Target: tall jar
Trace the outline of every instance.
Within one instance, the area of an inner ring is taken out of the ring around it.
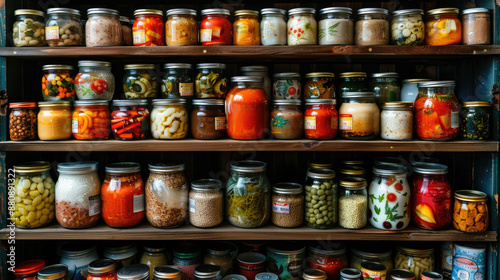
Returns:
[[[309,99],[305,101],[306,109],[304,113],[304,126],[305,136],[310,139],[323,139],[327,140],[336,138],[338,130],[338,113],[335,107],[336,99]]]
[[[154,270],[154,280],[182,280],[182,271],[179,267],[171,265],[165,265],[157,267]]]
[[[344,228],[351,229],[359,229],[365,227],[367,223],[368,200],[367,189],[366,191],[367,184],[366,180],[362,178],[346,178],[339,181],[340,190],[339,193],[339,225]]]
[[[340,74],[340,78],[339,93],[337,97],[337,104],[340,106],[342,103],[343,94],[347,92],[364,92],[368,91],[367,80],[367,74],[364,72],[345,72]]]
[[[222,186],[221,181],[213,179],[202,179],[191,182],[191,190],[189,193],[189,220],[191,225],[202,228],[208,228],[217,226],[222,223],[224,216],[224,210]]]
[[[149,244],[143,247],[143,253],[139,261],[140,264],[144,264],[148,265],[150,271],[149,278],[151,280],[152,280],[154,276],[154,272],[155,268],[160,266],[167,265],[168,261],[167,257],[165,253],[166,249],[164,247],[152,246],[151,245],[153,244]]]
[[[400,101],[400,87],[398,83],[398,79],[399,77],[398,73],[394,73],[388,72],[390,73],[375,73],[371,75],[372,81],[369,86],[370,90],[375,93],[376,97],[376,103],[380,108],[384,102]]]
[[[411,140],[413,137],[413,103],[407,102],[386,102],[382,104],[382,108],[380,124],[380,134],[382,139],[387,140]]]
[[[279,139],[298,139],[302,136],[303,132],[304,120],[303,114],[301,108],[301,100],[292,99],[290,100],[273,100],[273,107],[270,116],[271,120],[270,129],[272,134],[274,138]]]
[[[146,138],[149,131],[149,111],[147,108],[148,102],[144,99],[136,99],[132,100],[113,100],[113,110],[111,114],[111,129],[115,139],[126,140],[141,140]]]
[[[42,259],[36,259],[34,260],[30,260],[22,262],[16,265],[13,272],[14,276],[14,280],[36,280],[37,272],[44,267],[45,267],[45,261]]]
[[[300,78],[301,78],[299,73],[275,73],[273,77],[273,94],[272,96],[274,100],[285,99],[296,99],[301,100],[302,96],[302,91]]]
[[[258,76],[263,78],[264,79],[263,83],[263,87],[266,93],[267,99],[271,101],[271,93],[272,95],[271,88],[271,81],[268,74],[268,68],[265,66],[245,66],[240,68],[240,70],[243,76]]]
[[[82,27],[80,21],[80,13],[78,10],[66,8],[49,8],[47,11],[47,17],[45,29],[45,34],[47,43],[50,47],[65,46],[79,46],[83,45],[83,36]]]
[[[417,137],[422,140],[453,140],[458,136],[460,123],[459,116],[459,106],[458,101],[454,93],[455,81],[433,81],[431,82],[423,82],[418,84],[419,93],[414,104],[415,130]]]
[[[208,246],[204,257],[203,264],[211,264],[220,266],[221,270],[221,276],[226,276],[232,272],[232,258],[230,254],[230,247],[228,244],[220,243],[213,243]]]
[[[108,139],[110,134],[111,116],[108,107],[108,101],[104,100],[79,100],[74,102],[75,108],[72,118],[72,134],[75,139],[80,140],[87,140]]]
[[[378,107],[375,102],[375,94],[372,92],[347,92],[343,94],[343,102],[339,110],[339,126],[340,134],[343,138],[353,140],[370,140],[375,139],[378,137],[380,130],[380,112]]]
[[[267,134],[269,129],[269,114],[268,103],[264,89],[262,88],[263,78],[254,76],[236,76],[231,78],[231,81],[234,85],[226,97],[225,107],[227,122],[227,133],[230,138],[244,140],[252,140],[264,138]]]
[[[75,80],[73,80],[71,72],[73,71],[73,67],[70,65],[56,65],[53,64],[49,65],[44,65],[42,68],[44,74],[41,81],[42,95],[45,101],[57,101],[62,100],[73,101],[75,98]]]
[[[41,140],[65,140],[71,138],[72,124],[72,116],[70,108],[70,101],[45,101],[45,102],[38,102],[39,112],[37,117],[38,121],[37,125],[38,137]]]
[[[200,25],[200,35],[199,33],[200,41],[203,46],[220,45],[233,45],[233,29],[232,24],[229,18],[230,16],[230,11],[226,9],[205,9],[201,11],[202,21]]]
[[[301,226],[304,222],[304,201],[303,188],[300,184],[294,183],[279,183],[274,185],[272,189],[273,193],[272,198],[272,223],[277,226],[287,228],[292,228]]]
[[[478,101],[463,102],[460,111],[461,120],[460,131],[460,138],[464,140],[489,140],[492,134],[491,130],[492,122],[492,111],[491,107],[492,105],[490,102]]]
[[[182,272],[182,280],[193,280],[195,268],[202,263],[200,255],[201,255],[200,246],[194,243],[181,243],[173,246],[173,265],[181,268]]]
[[[188,212],[188,182],[183,172],[185,168],[185,163],[175,162],[164,164],[149,164],[150,175],[147,181],[145,193],[146,197],[146,216],[149,223],[153,226],[159,228],[168,228],[177,227],[183,225],[187,218]]]
[[[105,179],[101,188],[102,210],[102,216],[104,221],[108,226],[116,228],[123,228],[132,227],[140,223],[143,219],[145,214],[144,208],[144,183],[140,174],[141,169],[140,164],[132,162],[123,162],[119,163],[110,164],[105,167],[106,175]]]
[[[459,8],[441,8],[427,11],[426,27],[425,29],[426,33],[425,40],[426,45],[437,46],[460,44],[462,40],[462,25],[458,15],[459,13]]]
[[[402,81],[402,86],[400,96],[400,100],[403,102],[410,102],[414,103],[418,94],[418,86],[417,88],[418,83],[432,81],[429,79],[406,79]]]
[[[261,41],[262,45],[266,46],[279,45],[286,45],[287,41],[287,27],[285,18],[286,12],[285,10],[276,8],[265,8],[260,11],[262,18],[260,25]]]
[[[368,191],[369,199],[369,211],[368,215],[370,223],[373,227],[384,230],[403,230],[409,225],[410,219],[409,207],[411,194],[409,184],[407,180],[408,169],[405,166],[393,164],[381,164],[373,166],[373,177]]]
[[[463,10],[462,15],[463,33],[462,37],[464,45],[487,45],[491,44],[491,28],[490,11],[485,8],[472,8],[470,9]]]
[[[18,103],[10,103],[8,107],[12,110],[9,116],[9,131],[10,139],[14,141],[31,140],[35,140],[37,136],[37,115],[35,111],[37,104],[34,102],[20,102]]]
[[[192,101],[193,109],[191,113],[191,132],[194,139],[218,139],[226,137],[226,118],[224,108],[224,100],[216,99],[196,99]]]
[[[63,264],[56,264],[48,266],[47,266],[39,270],[37,274],[37,279],[40,280],[67,280],[69,279],[68,274],[68,266],[67,266]]]
[[[311,99],[336,99],[334,80],[335,75],[333,73],[325,72],[316,72],[314,73],[310,73],[306,74],[306,83],[304,87],[304,100]]]
[[[134,46],[164,46],[166,41],[165,40],[165,27],[163,21],[163,11],[154,9],[139,9],[134,11],[135,20],[132,28],[133,32],[133,40]]]
[[[46,44],[45,35],[45,15],[42,11],[26,9],[19,9],[14,12],[15,17],[15,21],[13,27],[13,38],[15,47],[22,47],[27,46],[34,47],[43,46]]]
[[[363,8],[357,10],[358,19],[355,25],[355,44],[361,46],[388,45],[390,40],[389,25],[387,18],[389,14],[388,10],[380,8]]]
[[[125,71],[123,78],[123,88],[124,94],[126,99],[145,98],[154,98],[157,96],[158,88],[158,83],[155,71],[155,64],[128,64],[123,66]]]
[[[289,10],[288,13],[287,31],[288,31],[287,43],[289,46],[302,45],[317,45],[317,35],[318,31],[317,24],[315,17],[316,10],[312,8],[295,8]]]
[[[474,190],[456,190],[454,196],[455,197],[453,212],[453,227],[457,230],[464,232],[484,232],[488,230],[489,222],[489,215],[487,203],[488,197],[486,193]]]
[[[129,18],[124,16],[120,16],[119,19],[122,29],[122,45],[127,46],[132,46],[133,44],[133,36],[132,25]]]
[[[60,264],[68,265],[68,275],[71,277],[68,279],[73,280],[82,279],[88,270],[89,264],[99,258],[95,245],[90,243],[82,242],[72,242],[64,244],[61,248],[61,257],[59,261]]]
[[[87,280],[117,280],[117,265],[115,260],[109,259],[99,259],[90,263],[88,269],[88,275]]]
[[[305,187],[305,219],[308,227],[320,229],[331,229],[337,224],[337,203],[338,199],[337,192],[337,183],[335,179],[336,174],[333,170],[325,169],[311,169],[307,171]]]
[[[186,108],[187,99],[155,99],[153,102],[153,109],[151,115],[151,131],[153,139],[181,139],[186,137],[189,129],[188,118],[188,112]]]
[[[195,80],[196,90],[196,98],[218,98],[222,99],[225,98],[228,91],[226,71],[226,65],[218,63],[202,63],[197,65],[198,73]]]
[[[307,258],[306,267],[314,269],[318,269],[327,273],[328,279],[337,280],[341,279],[340,276],[340,271],[348,266],[348,262],[346,254],[346,245],[343,243],[332,242],[328,242],[325,244],[318,243],[308,247],[309,257]]]
[[[197,14],[196,10],[190,9],[171,9],[166,11],[167,20],[165,24],[166,41],[167,46],[178,46],[193,45],[197,45],[198,41],[198,25],[196,19]]]
[[[87,10],[88,19],[85,26],[86,37],[85,41],[87,47],[116,46],[120,46],[122,43],[122,27],[119,18],[119,13],[117,10],[104,8],[92,8]]]
[[[97,99],[110,101],[113,97],[115,89],[115,80],[113,75],[111,72],[111,62],[95,61],[78,61],[79,72],[75,79],[75,88],[78,99]]]
[[[260,33],[259,12],[252,10],[238,10],[234,12],[233,33],[233,44],[241,46],[260,45],[261,42]]]
[[[193,98],[194,92],[194,86],[192,66],[191,64],[179,63],[169,63],[164,65],[164,69],[167,71],[162,80],[161,87],[161,91],[163,98]]]
[[[421,279],[421,273],[424,271],[434,271],[434,248],[428,248],[422,249],[421,245],[417,246],[398,246],[396,252],[394,263],[395,263],[395,269],[407,269],[415,273],[417,279]]]
[[[423,19],[424,10],[418,9],[408,9],[404,10],[397,10],[392,13],[393,16],[391,24],[391,44],[401,46],[410,46],[423,45],[425,36],[425,27]]]
[[[354,40],[354,25],[352,17],[352,9],[348,7],[328,7],[320,10],[320,20],[318,26],[319,32],[318,30],[319,45],[352,45]]]
[[[376,262],[385,265],[388,271],[393,270],[393,265],[392,252],[391,247],[386,244],[381,243],[365,242],[359,242],[350,248],[349,266],[354,269],[361,270],[361,263],[366,262]]]
[[[247,160],[236,162],[231,164],[231,175],[227,183],[226,192],[226,217],[231,224],[238,227],[247,228],[256,228],[265,225],[269,219],[270,215],[270,206],[271,192],[269,182],[265,173],[267,166],[265,162]]]

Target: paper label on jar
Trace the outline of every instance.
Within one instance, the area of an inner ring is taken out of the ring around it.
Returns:
[[[215,130],[225,130],[226,128],[226,118],[224,117],[215,117]]]
[[[194,89],[193,83],[179,83],[179,92],[180,96],[193,96],[193,87]]]
[[[72,120],[72,133],[76,133],[80,132],[78,130],[78,120]]]
[[[235,28],[235,32],[238,33],[248,33],[250,28],[249,27],[247,24],[243,23],[241,23],[241,22],[237,24]]]
[[[341,114],[339,120],[340,126],[340,130],[351,130],[353,129],[352,120],[352,115],[350,114]]]
[[[265,38],[272,37],[276,37],[275,24],[273,23],[269,23],[263,26],[263,32],[262,37]]]
[[[90,196],[89,199],[89,216],[92,216],[97,215],[101,213],[101,202],[100,195],[96,195],[94,196]]]
[[[331,117],[331,129],[336,130],[338,129],[338,119],[335,117]]]
[[[45,28],[45,32],[46,40],[58,40],[59,38],[59,26],[50,26]]]
[[[273,212],[281,214],[290,214],[290,205],[289,203],[285,203],[273,202]]]
[[[459,126],[459,111],[452,111],[451,114],[451,128],[458,128]]]
[[[133,197],[133,212],[135,213],[144,211],[144,203],[145,205],[144,198],[144,194],[140,195],[137,195]]]
[[[211,42],[212,40],[212,29],[201,29],[200,32],[200,41],[203,42]]]
[[[196,211],[195,200],[190,198],[189,201],[189,209],[190,213],[196,213]]]
[[[137,30],[133,32],[133,43],[136,44],[142,44],[146,43],[146,41],[145,30],[141,29],[142,30]]]
[[[305,129],[309,129],[314,130],[316,129],[316,117],[312,116],[313,117],[310,116],[306,117],[305,118]]]

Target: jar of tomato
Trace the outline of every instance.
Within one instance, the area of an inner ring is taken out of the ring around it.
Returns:
[[[42,69],[44,73],[42,80],[42,95],[45,101],[57,101],[62,100],[73,101],[75,98],[75,82],[72,77],[71,72],[73,71],[73,67],[70,65],[44,65]]]
[[[309,255],[306,264],[308,268],[318,269],[322,270],[326,272],[329,280],[340,280],[340,271],[344,268],[348,267],[348,261],[346,255],[346,247],[344,243],[334,243],[325,243],[325,245],[318,243],[315,245],[308,247]]]
[[[115,139],[126,140],[134,140],[145,139],[146,135],[149,130],[149,111],[147,108],[148,102],[144,99],[136,99],[132,100],[113,100],[113,110],[111,114],[111,128]]]
[[[335,107],[336,100],[332,99],[306,99],[306,110],[304,114],[304,118],[305,136],[310,139],[333,139],[336,137],[338,129],[338,113]]]
[[[111,227],[122,228],[135,226],[142,221],[145,215],[144,207],[145,203],[144,196],[144,183],[140,175],[140,164],[132,162],[122,162],[118,163],[110,164],[105,167],[106,175],[104,182],[101,188],[102,210],[102,217],[106,224]]]
[[[432,81],[417,84],[419,92],[414,104],[415,130],[418,138],[425,140],[453,140],[459,134],[459,103],[454,93],[455,81]]]
[[[197,14],[196,10],[188,9],[171,9],[166,11],[167,19],[165,24],[166,38],[166,45],[171,46],[196,45],[198,42],[198,25],[196,19]]]
[[[268,103],[265,92],[263,88],[263,78],[255,76],[235,76],[230,79],[234,85],[227,95],[226,100],[225,107],[227,123],[227,132],[229,137],[233,139],[249,140],[258,139],[265,137],[269,128],[269,114]]]
[[[235,20],[233,24],[233,30],[234,37],[233,45],[243,45],[245,46],[250,45],[260,45],[261,41],[260,35],[259,12],[252,10],[238,10],[234,12]]]
[[[89,264],[88,269],[88,275],[87,280],[117,280],[117,264],[115,260],[109,259],[100,259],[93,261]]]
[[[462,25],[458,15],[459,15],[459,8],[441,8],[427,11],[427,18],[425,30],[426,34],[425,39],[426,45],[437,46],[460,44],[462,40]]]
[[[448,167],[442,164],[428,163],[416,163],[414,167],[415,174],[412,181],[412,220],[415,225],[421,228],[435,230],[447,228],[450,224],[452,215],[451,202],[452,194],[450,184],[447,177]]]
[[[13,274],[14,272],[14,280],[36,280],[36,276],[38,271],[44,267],[45,267],[45,261],[42,259],[35,259],[37,260],[32,260],[23,262],[16,265]]]
[[[72,133],[74,138],[78,140],[108,139],[110,134],[110,130],[111,116],[108,107],[108,101],[104,100],[79,100],[74,102],[75,108],[72,118]]]
[[[163,20],[163,13],[161,10],[151,9],[139,9],[134,11],[135,20],[132,28],[133,32],[133,38],[134,46],[165,46],[165,34]]]
[[[205,9],[201,11],[202,21],[200,25],[200,39],[201,43],[205,46],[216,45],[231,45],[233,42],[233,27],[229,19],[230,11],[226,9]]]

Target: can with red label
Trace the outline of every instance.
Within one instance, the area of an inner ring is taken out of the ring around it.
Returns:
[[[387,270],[385,265],[380,263],[374,262],[362,262],[361,265],[361,269],[362,275],[364,280],[386,280],[386,278]]]
[[[244,276],[249,280],[254,280],[256,275],[266,271],[266,256],[260,253],[253,252],[241,253],[237,258],[238,263],[239,273]]]
[[[440,274],[436,272],[427,271],[423,271],[421,275],[421,280],[443,280],[443,276]]]
[[[304,222],[304,198],[302,185],[295,183],[278,183],[273,186],[272,205],[272,221],[274,225],[281,227],[287,228],[300,227]]]
[[[486,245],[481,243],[474,243],[460,244],[454,243],[454,256],[452,274],[452,279],[469,280],[482,280],[486,279],[485,276],[486,252]]]

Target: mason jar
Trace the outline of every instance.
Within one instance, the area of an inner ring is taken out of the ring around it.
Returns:
[[[311,169],[307,171],[305,187],[305,219],[308,227],[320,229],[331,229],[337,224],[337,203],[338,199],[337,192],[337,183],[335,179],[336,175],[333,170],[325,169]]]
[[[83,36],[82,27],[80,21],[80,13],[78,10],[66,8],[49,8],[47,11],[47,17],[45,29],[45,35],[47,43],[50,47],[65,46],[79,46],[83,45]]]
[[[194,277],[194,269],[202,263],[200,255],[201,253],[200,246],[194,243],[181,243],[174,245],[172,250],[173,256],[173,265],[182,269],[182,280],[192,280]]]
[[[386,244],[382,243],[364,242],[359,242],[350,248],[349,266],[354,269],[361,270],[361,263],[366,262],[376,262],[385,265],[388,271],[393,269],[392,248]]]
[[[483,101],[472,101],[468,102],[463,102],[461,107],[460,114],[461,119],[460,134],[460,138],[464,140],[490,140],[492,133],[492,103]]]
[[[78,61],[79,72],[75,79],[75,88],[78,99],[101,99],[110,101],[113,97],[115,89],[115,78],[111,71],[111,62],[95,61]]]
[[[62,100],[73,101],[75,98],[75,84],[73,69],[74,68],[70,65],[49,64],[51,65],[44,65],[42,68],[43,74],[41,82],[42,94],[44,101],[58,101]]]
[[[219,265],[209,264],[203,264],[198,266],[197,266],[194,271],[194,280],[221,280],[222,278],[221,268]]]
[[[213,243],[208,246],[205,254],[203,264],[211,264],[220,266],[221,270],[221,275],[226,276],[232,272],[233,260],[230,254],[230,245],[223,243],[216,242],[218,243]]]
[[[459,15],[459,8],[440,8],[427,11],[426,24],[425,32],[426,31],[425,41],[426,45],[434,46],[455,45],[462,43],[462,24]]]
[[[259,12],[252,10],[237,10],[234,12],[233,33],[233,45],[241,46],[260,45],[261,42],[260,33]]]
[[[277,226],[287,228],[292,228],[301,226],[304,222],[304,201],[303,188],[300,184],[294,183],[276,183],[272,189],[273,193],[272,198],[272,223]]]
[[[150,275],[149,280],[153,280],[155,268],[164,265],[168,265],[168,260],[166,254],[166,248],[164,247],[154,245],[151,243],[143,247],[143,252],[141,257],[139,261],[140,264],[144,264],[148,265],[150,271]]]
[[[118,271],[117,276],[118,280],[145,280],[149,279],[149,268],[147,265],[143,264],[133,264],[124,267]]]
[[[154,280],[182,280],[182,271],[179,267],[171,265],[162,265],[164,266],[159,266],[154,269]]]
[[[78,100],[74,102],[74,108],[72,119],[72,134],[75,139],[80,140],[89,140],[108,139],[110,134],[111,119],[111,115],[108,108],[109,102],[105,100]]]
[[[454,194],[455,202],[454,200],[453,215],[453,227],[457,230],[470,233],[487,231],[489,226],[489,215],[487,202],[488,200],[488,195],[484,192],[473,190],[457,190]],[[472,222],[470,217],[475,217]]]
[[[161,93],[164,98],[193,98],[194,94],[194,86],[192,66],[191,64],[181,63],[168,63],[163,66],[166,72],[162,80],[161,87]]]
[[[189,222],[194,226],[204,228],[215,227],[222,223],[224,216],[224,209],[222,185],[221,181],[213,179],[202,179],[191,182],[191,190],[189,193]]]
[[[336,95],[334,81],[335,76],[334,73],[324,72],[315,72],[306,74],[306,82],[304,88],[304,101],[311,99],[335,99]]]
[[[258,76],[263,78],[264,79],[263,83],[263,87],[266,93],[267,99],[271,101],[271,81],[268,74],[268,68],[265,66],[245,66],[240,68],[240,70],[243,76]]]
[[[413,103],[407,102],[384,102],[381,107],[382,108],[380,124],[380,134],[382,139],[387,140],[411,140],[413,137]]]
[[[364,228],[367,224],[368,200],[367,189],[366,191],[367,184],[366,180],[362,178],[355,178],[351,177],[342,179],[339,182],[340,189],[339,194],[339,225],[344,228],[351,229],[357,229]]]
[[[226,117],[224,107],[224,100],[216,99],[196,99],[192,101],[193,109],[191,113],[191,133],[194,139],[218,139],[226,137]]]
[[[299,73],[275,73],[273,77],[273,96],[272,96],[274,100],[285,99],[296,99],[301,100],[302,96],[301,77]]]
[[[148,108],[148,101],[144,99],[135,99],[131,100],[113,100],[113,110],[111,114],[111,129],[115,139],[126,140],[141,140],[146,138],[148,134],[150,122],[149,118],[150,116]]]
[[[128,266],[132,264],[137,263],[138,259],[138,250],[136,245],[132,243],[124,242],[119,242],[115,243],[112,243],[104,248],[103,253],[103,257],[117,261],[117,267],[122,268]]]
[[[318,242],[308,247],[308,251],[309,255],[305,263],[305,267],[325,271],[329,279],[339,279],[339,275],[341,270],[348,267],[348,262],[346,254],[346,247],[345,243],[339,242],[329,242],[323,243]]]
[[[491,44],[491,26],[490,11],[485,8],[470,8],[462,11],[462,15],[463,33],[462,37],[464,45],[487,45]]]
[[[158,46],[164,46],[166,42],[165,37],[165,26],[163,22],[163,11],[155,9],[138,9],[134,11],[135,20],[132,28],[133,32],[133,42],[134,46],[145,46],[149,47]]]
[[[193,45],[197,45],[198,41],[198,24],[196,20],[197,13],[196,10],[190,9],[170,9],[166,11],[167,20],[165,24],[166,42],[167,46],[178,46]]]
[[[274,138],[279,139],[298,139],[302,136],[303,132],[304,124],[304,120],[303,113],[301,109],[301,100],[292,99],[290,100],[273,100],[273,107],[270,116],[271,122],[270,129],[272,134]]]
[[[114,46],[121,46],[123,38],[122,31],[122,26],[119,19],[119,13],[117,10],[104,8],[92,8],[87,10],[88,19],[85,26],[86,37],[85,41],[87,47]]]
[[[357,10],[358,19],[355,25],[355,44],[362,46],[388,45],[390,40],[389,25],[387,18],[389,15],[389,11],[385,9],[379,8],[363,8]]]
[[[266,46],[279,45],[286,45],[287,41],[287,26],[285,18],[286,12],[285,10],[276,8],[265,8],[260,11],[262,18],[260,25],[261,31],[261,41],[262,45]]]
[[[72,242],[64,244],[61,248],[61,258],[59,259],[59,263],[68,266],[68,274],[72,277],[68,280],[77,279],[82,279],[88,270],[90,262],[100,259],[95,245],[91,243],[81,242]]]
[[[304,114],[304,131],[306,138],[313,139],[323,139],[327,140],[334,139],[338,132],[338,121],[339,123],[338,113],[335,107],[336,101],[335,99],[309,99],[305,101],[306,107]]]
[[[394,261],[395,265],[395,269],[407,269],[415,273],[416,279],[420,279],[422,271],[434,271],[435,264],[434,263],[434,248],[428,246],[416,245],[405,245],[396,247],[396,253]]]
[[[313,8],[296,8],[288,10],[288,14],[287,30],[288,32],[287,43],[289,46],[300,45],[317,45],[317,34],[318,32],[317,27],[317,23],[315,18],[316,10]]]
[[[117,280],[117,265],[115,260],[109,259],[100,259],[93,261],[89,264],[88,271],[88,275],[87,280],[104,280],[102,279],[111,280]]]
[[[187,99],[155,99],[153,102],[153,108],[150,120],[152,137],[155,139],[181,139],[187,136],[189,127],[188,120],[188,112],[186,108]]]
[[[17,264],[13,272],[14,276],[14,280],[36,280],[37,272],[44,267],[45,267],[45,261],[42,259],[33,259],[35,260],[31,260],[20,262],[22,263]]]
[[[222,99],[225,98],[228,91],[226,68],[226,64],[214,63],[202,63],[197,65],[198,73],[195,80],[196,92],[196,98],[218,98]]]
[[[200,24],[200,30],[199,35],[200,41],[203,46],[222,45],[233,45],[233,28],[232,24],[230,20],[230,11],[226,9],[212,8],[210,9],[203,9],[201,12],[202,20]]]
[[[157,96],[158,88],[158,83],[155,70],[155,64],[128,64],[124,65],[123,88],[124,94],[126,99],[145,98],[154,98]]]
[[[420,9],[406,9],[404,10],[397,10],[392,13],[393,18],[391,24],[391,44],[401,46],[410,46],[423,45],[425,42],[425,25],[423,20],[423,16],[424,12]]]
[[[46,44],[45,33],[45,15],[42,11],[26,9],[19,9],[14,11],[15,21],[13,27],[13,42],[15,47],[23,47],[28,46],[32,47],[37,46],[43,46]]]
[[[37,279],[40,280],[47,280],[51,279],[64,280],[68,280],[68,266],[63,264],[56,264],[48,266],[47,266],[39,270],[37,274]]]
[[[380,130],[380,112],[378,107],[375,102],[375,94],[372,92],[347,92],[343,94],[343,102],[339,110],[339,126],[340,134],[343,138],[353,140],[371,140],[378,137]]]
[[[132,25],[129,18],[124,16],[120,16],[119,19],[122,29],[122,45],[127,46],[132,46],[133,44],[133,36]]]
[[[361,166],[351,165],[341,165],[339,169],[338,170],[339,176],[339,180],[342,180],[349,177],[362,178],[366,179],[367,175],[366,174],[366,170],[365,168]]]
[[[375,93],[376,97],[376,103],[380,108],[384,102],[400,101],[400,87],[398,83],[399,73],[388,72],[390,73],[375,73],[371,75],[372,81],[370,84],[369,90]]]
[[[367,79],[367,74],[364,72],[344,72],[339,75],[340,79],[339,90],[337,98],[337,104],[340,106],[342,103],[343,94],[347,92],[368,92]]]
[[[9,131],[10,139],[14,141],[35,140],[37,136],[37,115],[35,109],[37,106],[36,102],[20,102],[16,103],[10,103],[8,107],[12,110],[9,115]]]
[[[70,138],[72,134],[72,116],[70,108],[71,103],[68,101],[46,101],[38,103],[39,111],[37,118],[37,124],[38,138],[41,140],[65,140]]]
[[[318,33],[319,45],[352,45],[354,40],[354,25],[352,15],[352,9],[348,7],[328,7],[320,10],[320,20],[318,24]]]

